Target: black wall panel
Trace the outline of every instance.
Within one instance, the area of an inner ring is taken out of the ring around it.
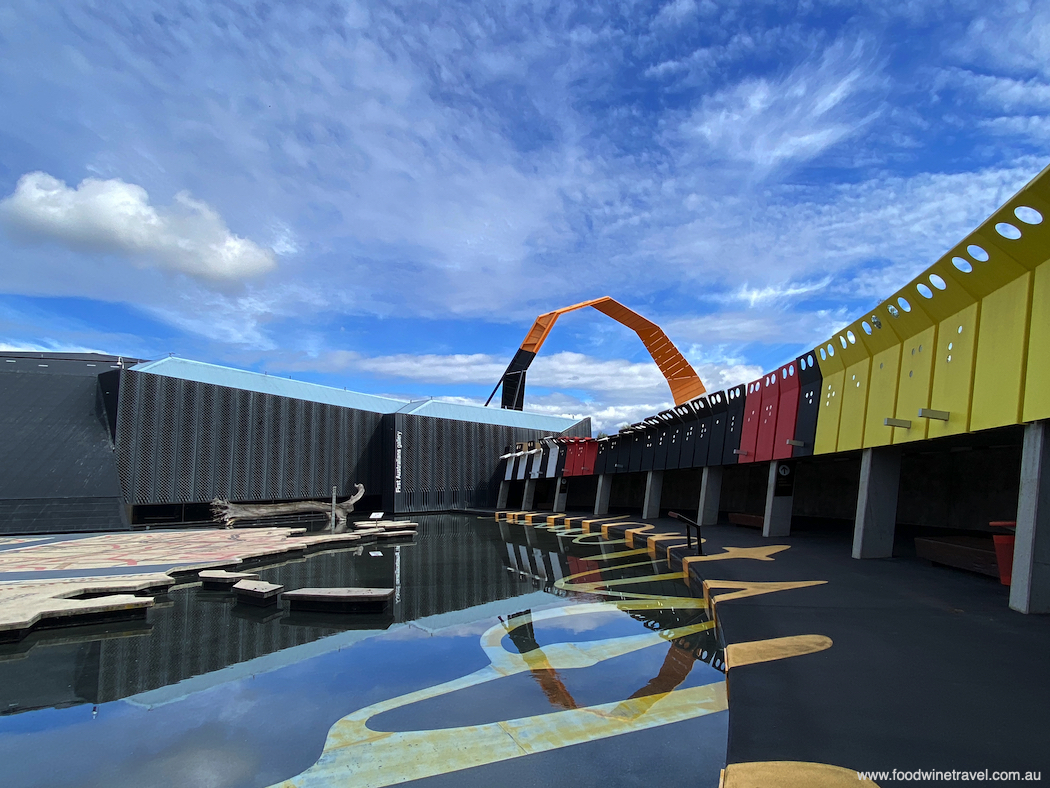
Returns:
[[[505,446],[539,440],[555,433],[408,414],[393,414],[386,418],[392,431],[388,444],[394,447],[391,469],[392,487],[388,484],[389,493],[384,496],[384,508],[393,513],[431,512],[494,506],[501,477],[499,473],[499,456]],[[590,436],[590,420],[585,419],[562,435]],[[524,457],[525,461],[542,456],[538,454]]]
[[[720,391],[708,396],[707,400],[712,415],[711,420],[710,437],[706,465],[723,465],[723,451],[725,439],[727,415],[727,404],[726,393]]]
[[[370,495],[380,493],[382,466],[379,429],[381,414],[123,369],[117,418],[117,465],[125,500],[132,504],[204,502],[216,498],[244,501],[330,497],[333,485],[341,496],[350,494],[357,483],[363,484]]]
[[[745,406],[746,385],[740,385],[727,390],[725,395],[726,401],[726,411],[725,418],[726,422],[724,442],[722,452],[722,464],[738,464],[738,458],[736,451],[740,446],[741,433]]]
[[[800,382],[800,398],[796,417],[795,440],[803,442],[803,446],[795,446],[792,450],[792,457],[812,456],[813,452],[822,387],[822,376],[812,352],[798,358],[796,362],[799,368]]]

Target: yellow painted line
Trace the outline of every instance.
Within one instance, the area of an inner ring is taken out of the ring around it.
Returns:
[[[591,556],[580,560],[601,561],[611,560],[617,558],[643,555],[648,553],[647,548],[635,548],[616,552]],[[643,562],[647,564],[650,562]]]
[[[729,764],[723,771],[723,776],[718,788],[768,788],[773,785],[779,788],[845,788],[858,785],[879,788],[878,784],[870,780],[859,783],[856,770],[824,764],[786,761],[769,761]]]
[[[545,610],[515,618],[512,624],[497,624],[484,633],[480,642],[492,664],[472,674],[369,706],[344,717],[332,727],[319,760],[303,773],[280,784],[286,788],[322,786],[352,782],[356,788],[376,788],[456,771],[667,724],[725,710],[728,706],[724,681],[649,696],[485,724],[435,730],[384,732],[370,730],[366,723],[378,714],[513,674],[536,669],[563,670],[591,666],[608,659],[711,628],[714,622],[606,640],[556,644],[522,654],[508,652],[499,645],[504,635],[512,629],[539,620],[618,609],[650,609],[660,605],[643,601],[628,603],[593,603]]]
[[[790,548],[788,545],[767,545],[748,548],[724,547],[722,553],[699,556],[687,556],[682,559],[683,570],[687,570],[690,564],[723,560],[744,559],[767,561],[773,561],[772,555]]]
[[[603,521],[600,525],[600,532],[603,538],[608,538],[608,531],[611,526],[616,525],[635,525],[643,527],[652,528],[653,526],[642,523],[625,523],[613,521]]]
[[[598,534],[589,534],[585,533],[572,541],[577,544],[585,544],[589,545],[606,544],[612,545],[617,544],[626,544],[626,540],[622,539],[605,539]]]
[[[655,526],[647,524],[637,528],[627,529],[624,534],[628,544],[633,547],[635,535],[636,536],[652,530]],[[603,526],[603,536],[607,535],[606,526]]]
[[[648,535],[646,540],[647,546],[647,550],[653,558],[658,558],[657,554],[661,541],[673,540],[677,543],[686,544],[686,536],[675,533],[661,533],[657,534]],[[668,557],[665,550],[665,559]],[[669,547],[676,545],[667,545]]]
[[[708,604],[706,600],[693,597],[672,597],[665,595],[655,595],[629,591],[614,591],[609,588],[624,585],[633,585],[685,578],[684,572],[668,573],[629,578],[622,578],[592,582],[578,582],[579,578],[594,574],[602,570],[589,570],[565,577],[555,582],[555,587],[562,590],[606,596],[618,596],[629,599],[661,599],[669,601],[668,607],[705,608]],[[650,561],[621,565],[617,569],[651,565]]]
[[[704,579],[703,584],[704,598],[709,604],[713,616],[717,617],[717,604],[721,602],[782,591],[825,584],[828,582],[822,580],[814,581],[778,582],[743,581],[711,580]],[[726,593],[715,595],[711,592],[716,589],[727,589]],[[688,583],[688,571],[684,573]]]
[[[833,641],[828,637],[821,635],[797,635],[793,636],[730,644],[725,648],[725,659],[727,670],[736,667],[783,659],[801,655],[815,653],[831,648]]]

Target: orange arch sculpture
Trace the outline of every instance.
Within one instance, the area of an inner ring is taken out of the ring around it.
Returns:
[[[502,408],[519,410],[523,408],[525,376],[527,370],[560,315],[590,306],[636,332],[667,381],[677,406],[704,394],[705,388],[696,372],[669,339],[660,327],[610,297],[606,296],[559,309],[538,316],[486,404],[490,403],[498,388],[503,385]]]

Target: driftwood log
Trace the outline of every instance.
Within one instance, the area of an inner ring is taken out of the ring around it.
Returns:
[[[223,499],[216,499],[211,502],[211,509],[213,520],[224,523],[225,528],[232,528],[237,521],[262,519],[284,515],[311,512],[321,512],[329,515],[329,526],[335,533],[343,533],[346,529],[349,514],[354,511],[354,504],[364,496],[366,490],[362,484],[355,484],[355,493],[342,502],[337,502],[335,508],[335,523],[331,522],[332,508],[331,501],[304,501],[269,504],[236,504]]]

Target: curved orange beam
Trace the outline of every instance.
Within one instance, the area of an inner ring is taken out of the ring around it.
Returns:
[[[647,349],[668,383],[677,406],[702,395],[706,389],[696,372],[669,339],[660,327],[610,297],[606,296],[559,309],[538,316],[521,346],[521,350],[533,353],[537,353],[560,315],[590,306],[635,331]]]

